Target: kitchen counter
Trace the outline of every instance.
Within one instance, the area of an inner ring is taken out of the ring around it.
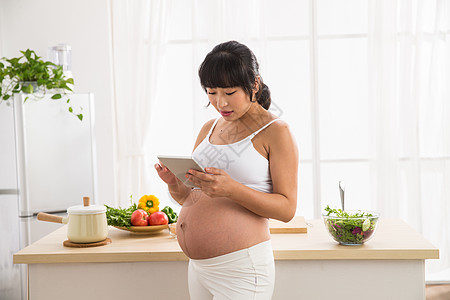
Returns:
[[[424,266],[424,259],[435,259],[439,257],[439,250],[401,220],[381,219],[374,237],[364,245],[356,246],[342,246],[333,241],[326,231],[322,220],[309,221],[308,233],[300,234],[272,234],[272,244],[274,252],[277,279],[273,299],[301,298],[310,299],[321,299],[320,294],[329,295],[330,290],[322,288],[323,284],[337,289],[333,293],[333,299],[339,299],[340,290],[343,299],[351,294],[358,295],[373,290],[374,299],[425,299]],[[67,283],[76,281],[80,288],[75,290],[74,298],[94,299],[107,296],[114,300],[128,295],[125,288],[128,284],[145,286],[151,280],[164,291],[165,287],[171,290],[170,295],[163,293],[157,297],[168,299],[188,299],[187,286],[187,259],[175,239],[171,238],[167,230],[153,235],[137,235],[111,227],[108,236],[112,241],[110,245],[88,248],[66,248],[61,244],[66,238],[66,225],[15,254],[14,264],[28,264],[29,272],[29,291],[33,299],[48,298],[62,292],[67,278],[71,278]],[[100,294],[95,292],[100,281],[112,288],[110,292],[104,291]],[[82,280],[84,273],[95,279],[92,288],[88,285],[92,280]],[[61,284],[55,285],[55,281]]]

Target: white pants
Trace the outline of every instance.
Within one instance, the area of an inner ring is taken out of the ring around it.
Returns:
[[[189,262],[188,277],[189,291],[191,300],[200,300],[209,299],[220,300],[224,299],[241,300],[254,300],[271,299],[273,292],[275,277],[275,273],[273,253],[270,240],[268,240],[246,249],[240,250],[213,258],[196,260],[192,258]]]

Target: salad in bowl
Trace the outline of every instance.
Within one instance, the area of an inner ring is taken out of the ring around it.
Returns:
[[[340,209],[333,209],[327,206],[324,213],[322,214],[323,220],[328,232],[334,240],[343,245],[360,245],[366,242],[373,237],[376,229],[380,213],[367,211],[355,210],[344,211]]]

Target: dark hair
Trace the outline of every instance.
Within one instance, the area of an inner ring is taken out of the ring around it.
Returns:
[[[214,88],[241,87],[250,97],[250,101],[254,102],[252,98],[255,81],[258,80],[259,84],[259,89],[255,96],[257,102],[265,109],[269,109],[271,102],[270,90],[263,82],[261,75],[259,73],[259,65],[253,52],[246,46],[235,41],[229,41],[215,46],[212,51],[208,53],[199,68],[199,75],[201,84],[204,90],[207,88]]]

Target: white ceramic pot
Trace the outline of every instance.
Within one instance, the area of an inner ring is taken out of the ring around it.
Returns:
[[[82,205],[69,207],[67,211],[69,216],[65,217],[62,217],[40,212],[37,216],[37,220],[68,224],[67,236],[70,242],[77,243],[91,243],[105,240],[108,234],[108,228],[106,216],[106,209],[104,206],[96,205],[90,205],[89,197],[83,197],[84,204]]]

